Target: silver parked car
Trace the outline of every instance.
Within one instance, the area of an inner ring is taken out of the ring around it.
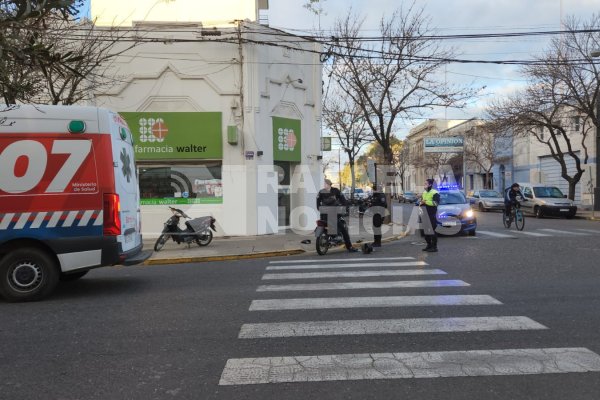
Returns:
[[[564,216],[567,218],[572,218],[576,215],[577,207],[572,200],[568,199],[567,196],[562,193],[560,189],[554,186],[547,186],[542,184],[520,183],[521,190],[528,201],[521,203],[522,210],[532,213],[539,219],[545,215]]]
[[[478,190],[473,193],[470,199],[471,204],[480,211],[500,210],[504,210],[504,202],[503,195],[497,191],[493,190]]]

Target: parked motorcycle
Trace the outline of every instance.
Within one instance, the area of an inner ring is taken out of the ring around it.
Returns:
[[[192,242],[196,243],[200,246],[206,246],[213,240],[213,231],[217,232],[214,224],[216,220],[210,216],[201,217],[192,219],[183,211],[177,208],[169,207],[173,214],[164,224],[164,229],[154,245],[154,250],[158,252],[162,249],[165,243],[171,238],[178,244],[187,243],[189,247]],[[186,229],[179,228],[179,222],[182,217],[190,220],[185,222]]]
[[[338,229],[338,234],[329,234],[328,228],[327,221],[323,220],[317,220],[317,226],[314,231],[316,239],[316,250],[319,255],[325,255],[330,248],[339,246],[344,244],[344,240]],[[341,223],[347,228],[346,222],[344,218],[340,216]]]

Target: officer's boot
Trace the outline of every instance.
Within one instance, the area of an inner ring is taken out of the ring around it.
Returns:
[[[382,235],[374,235],[374,241],[372,245],[374,247],[381,247],[381,245]]]
[[[431,237],[429,235],[425,235],[425,239],[427,244],[427,246],[421,250],[424,251],[428,251],[430,250],[432,245],[431,242]]]
[[[434,234],[431,238],[431,247],[429,248],[428,252],[436,252],[438,251],[437,246],[437,236]]]

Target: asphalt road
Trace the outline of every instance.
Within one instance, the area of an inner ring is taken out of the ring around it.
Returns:
[[[438,253],[423,253],[420,237],[412,236],[386,245],[371,255],[334,253],[322,257],[303,255],[286,258],[158,266],[96,269],[79,281],[62,284],[52,297],[43,302],[14,304],[0,302],[0,399],[390,399],[598,399],[600,395],[600,372],[579,372],[578,368],[597,370],[600,351],[600,276],[598,272],[600,224],[593,221],[527,218],[524,234],[500,226],[500,213],[480,213],[477,237],[441,237]],[[314,322],[339,321],[363,321],[362,327],[350,326],[347,331],[316,336]],[[503,317],[520,317],[523,327],[475,329],[469,320],[485,324]],[[415,354],[422,366],[408,368],[408,374],[434,373],[444,377],[410,377],[397,371],[409,364],[404,353]],[[280,365],[275,376],[283,383],[258,383],[265,365]],[[414,320],[408,331],[394,332],[388,322]],[[573,349],[586,360],[564,361],[565,349]],[[439,270],[431,275],[393,275],[409,270]],[[432,358],[454,356],[442,372]],[[422,321],[444,322],[444,329],[423,328]],[[383,297],[401,302],[393,305],[368,304]],[[330,275],[286,275],[276,280],[262,278],[292,273],[326,273]],[[261,324],[298,323],[314,323],[290,328]],[[238,368],[249,360],[258,358],[251,369]],[[336,298],[342,298],[336,308],[325,308]],[[425,286],[400,283],[408,281],[427,281]],[[313,285],[344,283],[344,288]],[[426,304],[402,304],[407,301],[428,300]],[[253,337],[261,327],[268,337]],[[484,364],[475,369],[472,364],[478,357]],[[379,333],[381,329],[392,329],[392,333]],[[244,328],[248,337],[238,338]],[[547,349],[559,349],[557,355]],[[505,353],[516,349],[522,353]]]

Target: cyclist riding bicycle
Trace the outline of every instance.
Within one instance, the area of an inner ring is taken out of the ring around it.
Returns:
[[[505,220],[509,221],[512,208],[513,207],[520,203],[519,202],[516,197],[519,196],[525,201],[526,201],[518,183],[513,183],[509,188],[505,190],[504,198],[505,212]]]

